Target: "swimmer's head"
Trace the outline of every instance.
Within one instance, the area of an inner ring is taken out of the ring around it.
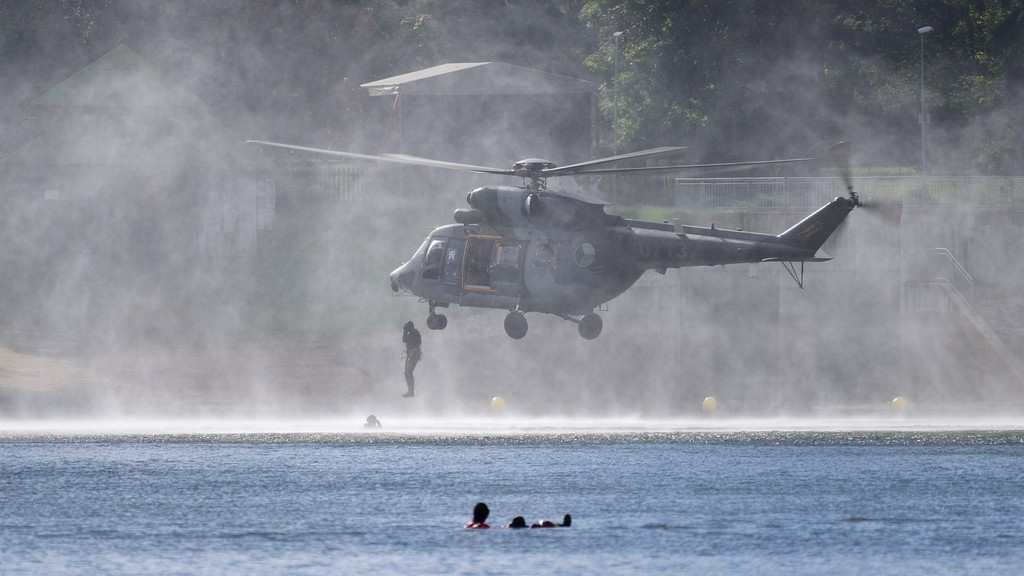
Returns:
[[[475,505],[473,512],[473,522],[480,523],[485,522],[489,514],[489,508],[484,502],[480,502]]]
[[[521,516],[514,517],[508,528],[527,528],[527,525],[525,521],[525,518]]]

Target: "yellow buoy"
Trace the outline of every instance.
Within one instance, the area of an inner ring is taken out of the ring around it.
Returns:
[[[714,411],[717,407],[717,402],[716,398],[712,396],[708,396],[703,400],[702,405],[702,410],[706,412]]]
[[[497,412],[502,412],[505,407],[505,399],[499,396],[496,396],[491,399],[490,405],[492,409]]]
[[[906,398],[902,396],[896,396],[890,403],[890,408],[894,411],[900,411],[904,410],[908,406],[908,402]]]

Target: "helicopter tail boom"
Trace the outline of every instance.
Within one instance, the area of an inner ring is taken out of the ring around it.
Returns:
[[[816,257],[818,250],[839,226],[856,205],[852,199],[836,198],[778,236],[747,231],[672,225],[667,223],[628,221],[620,231],[624,239],[619,243],[630,247],[631,258],[638,268],[663,271],[669,268],[709,265],[766,262],[821,262],[829,259]]]
[[[808,216],[778,236],[781,243],[789,247],[804,251],[813,256],[817,251],[838,227],[857,204],[854,199],[838,197],[832,201]]]

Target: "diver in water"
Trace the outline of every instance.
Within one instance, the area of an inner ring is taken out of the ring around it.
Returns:
[[[517,529],[520,528],[529,528],[525,521],[525,518],[521,516],[517,516],[512,519],[511,523],[502,527],[507,528]]]
[[[530,526],[532,528],[544,528],[567,527],[571,526],[572,519],[570,514],[565,514],[564,518],[562,523],[557,523],[551,520],[541,520],[535,523]]]
[[[485,522],[489,514],[489,508],[485,503],[480,502],[475,505],[473,512],[473,519],[465,525],[466,528],[481,529],[486,529],[491,527]]]
[[[417,364],[422,357],[420,332],[415,328],[412,321],[405,322],[402,341],[405,343],[405,377],[408,390],[402,396],[406,398],[414,397],[414,389],[415,383],[413,372]]]

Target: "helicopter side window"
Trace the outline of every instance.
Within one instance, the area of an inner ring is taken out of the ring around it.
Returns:
[[[537,245],[534,260],[534,265],[537,267],[551,268],[555,266],[555,259],[556,245],[549,243],[541,243]]]
[[[519,264],[519,259],[520,247],[517,243],[513,245],[498,245],[497,250],[497,260],[496,265],[500,267],[516,268]]]
[[[433,280],[439,279],[441,270],[441,265],[443,258],[445,244],[445,240],[432,240],[425,254],[422,278]]]

